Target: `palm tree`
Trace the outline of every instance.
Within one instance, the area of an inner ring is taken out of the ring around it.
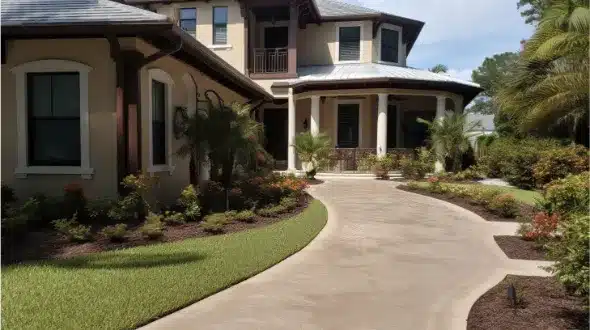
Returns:
[[[589,68],[588,52],[590,42],[588,38],[590,31],[590,9],[588,9],[588,0],[554,0],[544,14],[533,36],[528,40],[514,73],[507,78],[503,87],[494,100],[507,115],[517,121],[522,132],[543,128],[549,128],[557,124],[567,124],[574,132],[582,118],[587,118],[589,103],[589,86],[588,82]]]
[[[187,109],[176,109],[185,115],[181,118],[181,122],[176,123],[179,132],[177,137],[183,140],[183,143],[176,152],[180,157],[189,157],[189,181],[191,185],[196,186],[198,182],[200,164],[204,161],[208,151],[207,121],[208,117],[208,111],[205,109],[197,109],[193,115],[186,115],[186,110]]]
[[[447,158],[451,161],[451,171],[456,172],[461,169],[462,155],[469,149],[470,145],[465,132],[472,130],[482,125],[478,122],[472,123],[467,123],[467,115],[448,111],[442,119],[430,121],[417,117],[417,121],[427,126],[430,136],[431,143],[435,146],[437,158],[444,164]]]
[[[322,133],[315,136],[308,132],[304,132],[296,136],[294,146],[298,156],[303,164],[307,167],[306,174],[308,179],[314,179],[316,173],[319,168],[323,166],[328,157],[331,147],[331,143],[330,139],[327,135]]]
[[[437,64],[428,70],[434,73],[444,73],[448,72],[448,68],[446,65],[442,64]]]

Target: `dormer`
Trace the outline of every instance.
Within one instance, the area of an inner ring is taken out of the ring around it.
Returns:
[[[395,25],[388,23],[384,23],[376,27],[378,30],[373,41],[373,62],[403,66],[406,66],[406,45],[403,41],[403,26]]]

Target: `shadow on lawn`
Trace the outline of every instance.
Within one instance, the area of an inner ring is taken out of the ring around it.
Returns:
[[[99,254],[77,257],[70,259],[51,262],[53,266],[68,268],[99,269],[117,269],[140,268],[147,268],[171,266],[199,261],[206,259],[207,255],[202,253],[190,252],[178,252],[174,253],[117,253]]]

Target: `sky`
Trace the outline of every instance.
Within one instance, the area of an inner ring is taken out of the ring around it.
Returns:
[[[448,66],[450,75],[465,80],[471,80],[471,72],[481,64],[485,58],[502,52],[519,50],[521,39],[527,39],[534,32],[531,25],[525,24],[516,7],[517,0],[359,0],[342,0],[350,3],[425,22],[424,26],[408,58],[408,66],[425,69],[440,63]]]

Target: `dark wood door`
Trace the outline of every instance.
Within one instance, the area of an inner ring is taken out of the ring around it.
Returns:
[[[338,104],[337,135],[337,147],[342,148],[357,148],[359,145],[359,104]]]
[[[287,109],[265,109],[263,118],[264,124],[266,141],[265,142],[265,149],[272,155],[274,159],[282,161],[287,159],[288,143],[288,133],[287,135],[288,124]]]
[[[286,48],[288,45],[288,27],[278,26],[280,27],[266,27],[264,30],[264,48]]]

